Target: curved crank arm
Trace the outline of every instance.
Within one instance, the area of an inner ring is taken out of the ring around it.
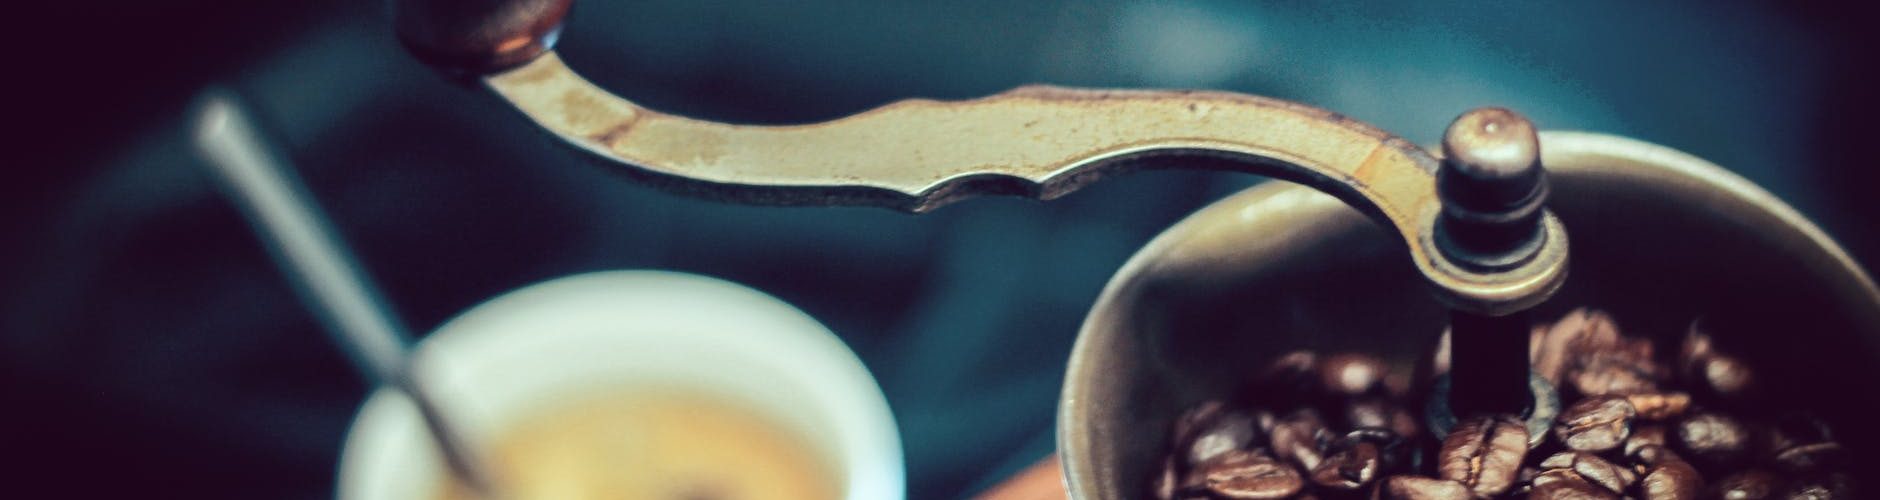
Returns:
[[[486,77],[484,83],[535,122],[564,141],[659,182],[682,184],[685,191],[734,201],[773,204],[861,204],[922,212],[973,195],[999,194],[1054,198],[1109,174],[1141,166],[1140,157],[1188,156],[1228,160],[1200,163],[1205,167],[1246,171],[1324,187],[1399,228],[1411,229],[1417,217],[1438,207],[1433,181],[1437,161],[1416,146],[1363,124],[1315,108],[1261,97],[1217,92],[1087,90],[1044,86],[1024,87],[985,98],[962,101],[905,100],[830,122],[785,126],[734,125],[693,119],[642,108],[581,78],[550,52],[523,66]]]
[[[539,125],[568,143],[622,167],[635,177],[691,194],[748,203],[821,205],[844,204],[877,205],[919,212],[974,195],[1001,193],[1052,199],[1106,176],[1144,166],[1236,170],[1302,183],[1338,196],[1401,236],[1420,271],[1458,308],[1487,312],[1527,308],[1545,297],[1564,275],[1564,233],[1550,216],[1544,226],[1558,249],[1515,269],[1491,273],[1476,272],[1452,262],[1436,247],[1435,222],[1442,209],[1435,176],[1439,162],[1426,151],[1388,133],[1324,110],[1268,98],[1220,92],[1083,90],[1035,86],[968,101],[906,100],[830,122],[790,126],[753,126],[708,122],[650,110],[611,94],[577,75],[551,51],[526,64],[485,77],[484,83]],[[1140,161],[1183,156],[1184,162]]]
[[[481,76],[485,84],[545,130],[636,177],[684,192],[742,202],[778,204],[866,204],[919,212],[977,194],[1021,194],[1049,200],[1113,173],[1146,167],[1233,170],[1292,180],[1338,196],[1401,237],[1416,267],[1451,307],[1494,317],[1525,309],[1551,296],[1565,278],[1567,240],[1560,223],[1542,208],[1547,192],[1531,123],[1507,110],[1483,109],[1459,117],[1445,137],[1448,164],[1400,138],[1330,112],[1274,99],[1220,92],[1100,91],[1031,86],[980,99],[949,102],[911,99],[825,123],[790,126],[733,125],[692,119],[645,109],[581,79],[550,50],[573,0],[399,0],[393,3],[400,38],[417,56],[452,74]]]

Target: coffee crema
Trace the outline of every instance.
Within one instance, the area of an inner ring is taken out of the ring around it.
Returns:
[[[503,431],[483,454],[504,497],[511,500],[647,499],[652,500],[828,500],[842,498],[842,484],[825,457],[806,440],[754,410],[735,403],[706,395],[678,392],[632,392],[570,402],[527,416]],[[476,495],[451,480],[439,500],[480,500]]]

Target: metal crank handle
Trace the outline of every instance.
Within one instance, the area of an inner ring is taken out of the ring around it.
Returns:
[[[1532,307],[1556,291],[1565,277],[1567,240],[1561,224],[1540,206],[1546,192],[1531,125],[1514,113],[1491,108],[1465,114],[1451,129],[1467,132],[1463,165],[1449,166],[1410,142],[1332,112],[1281,100],[1223,92],[1087,90],[1034,86],[967,101],[906,100],[825,123],[787,126],[736,125],[692,119],[642,108],[581,78],[550,49],[572,0],[403,0],[395,5],[400,38],[419,57],[447,72],[477,79],[549,133],[636,178],[685,193],[745,203],[800,205],[875,205],[920,212],[974,195],[997,194],[1051,199],[1113,174],[1155,168],[1232,170],[1302,183],[1341,198],[1402,238],[1417,269],[1451,308],[1497,317]]]

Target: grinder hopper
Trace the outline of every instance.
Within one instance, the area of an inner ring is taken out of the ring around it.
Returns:
[[[1210,205],[1158,236],[1115,274],[1087,318],[1072,354],[1058,416],[1059,447],[1072,496],[1084,499],[1140,498],[1169,445],[1166,428],[1182,410],[1199,401],[1228,393],[1273,358],[1297,349],[1377,352],[1406,373],[1431,350],[1448,321],[1442,305],[1428,298],[1386,234],[1343,203],[1297,185],[1270,182]],[[1554,187],[1548,206],[1572,232],[1573,276],[1554,297],[1533,310],[1536,319],[1550,320],[1582,304],[1608,310],[1629,335],[1650,336],[1661,346],[1674,346],[1698,316],[1720,345],[1745,356],[1762,382],[1774,388],[1767,403],[1816,410],[1835,427],[1842,441],[1857,449],[1880,445],[1867,414],[1879,392],[1870,368],[1880,363],[1880,291],[1843,250],[1801,215],[1756,186],[1710,163],[1668,148],[1614,136],[1569,132],[1542,133],[1542,154]]]

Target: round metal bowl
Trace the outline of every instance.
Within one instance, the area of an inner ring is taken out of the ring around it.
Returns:
[[[1082,327],[1069,364],[1058,416],[1059,449],[1070,493],[1078,499],[1148,498],[1150,480],[1167,448],[1169,422],[1185,408],[1204,399],[1225,395],[1273,357],[1297,349],[1373,352],[1406,371],[1432,348],[1448,317],[1414,272],[1399,242],[1339,201],[1297,185],[1270,182],[1210,205],[1163,233],[1140,251],[1112,278]],[[1843,443],[1859,448],[1880,445],[1868,408],[1880,397],[1880,291],[1840,247],[1802,216],[1763,190],[1713,164],[1667,148],[1619,137],[1584,133],[1544,132],[1542,152],[1554,187],[1549,207],[1566,223],[1572,243],[1568,285],[1535,312],[1538,320],[1552,320],[1573,307],[1588,306],[1611,312],[1624,333],[1655,338],[1661,352],[1673,348],[1694,319],[1702,316],[1720,348],[1747,358],[1762,383],[1775,387],[1766,404],[1812,409],[1832,423]]]

